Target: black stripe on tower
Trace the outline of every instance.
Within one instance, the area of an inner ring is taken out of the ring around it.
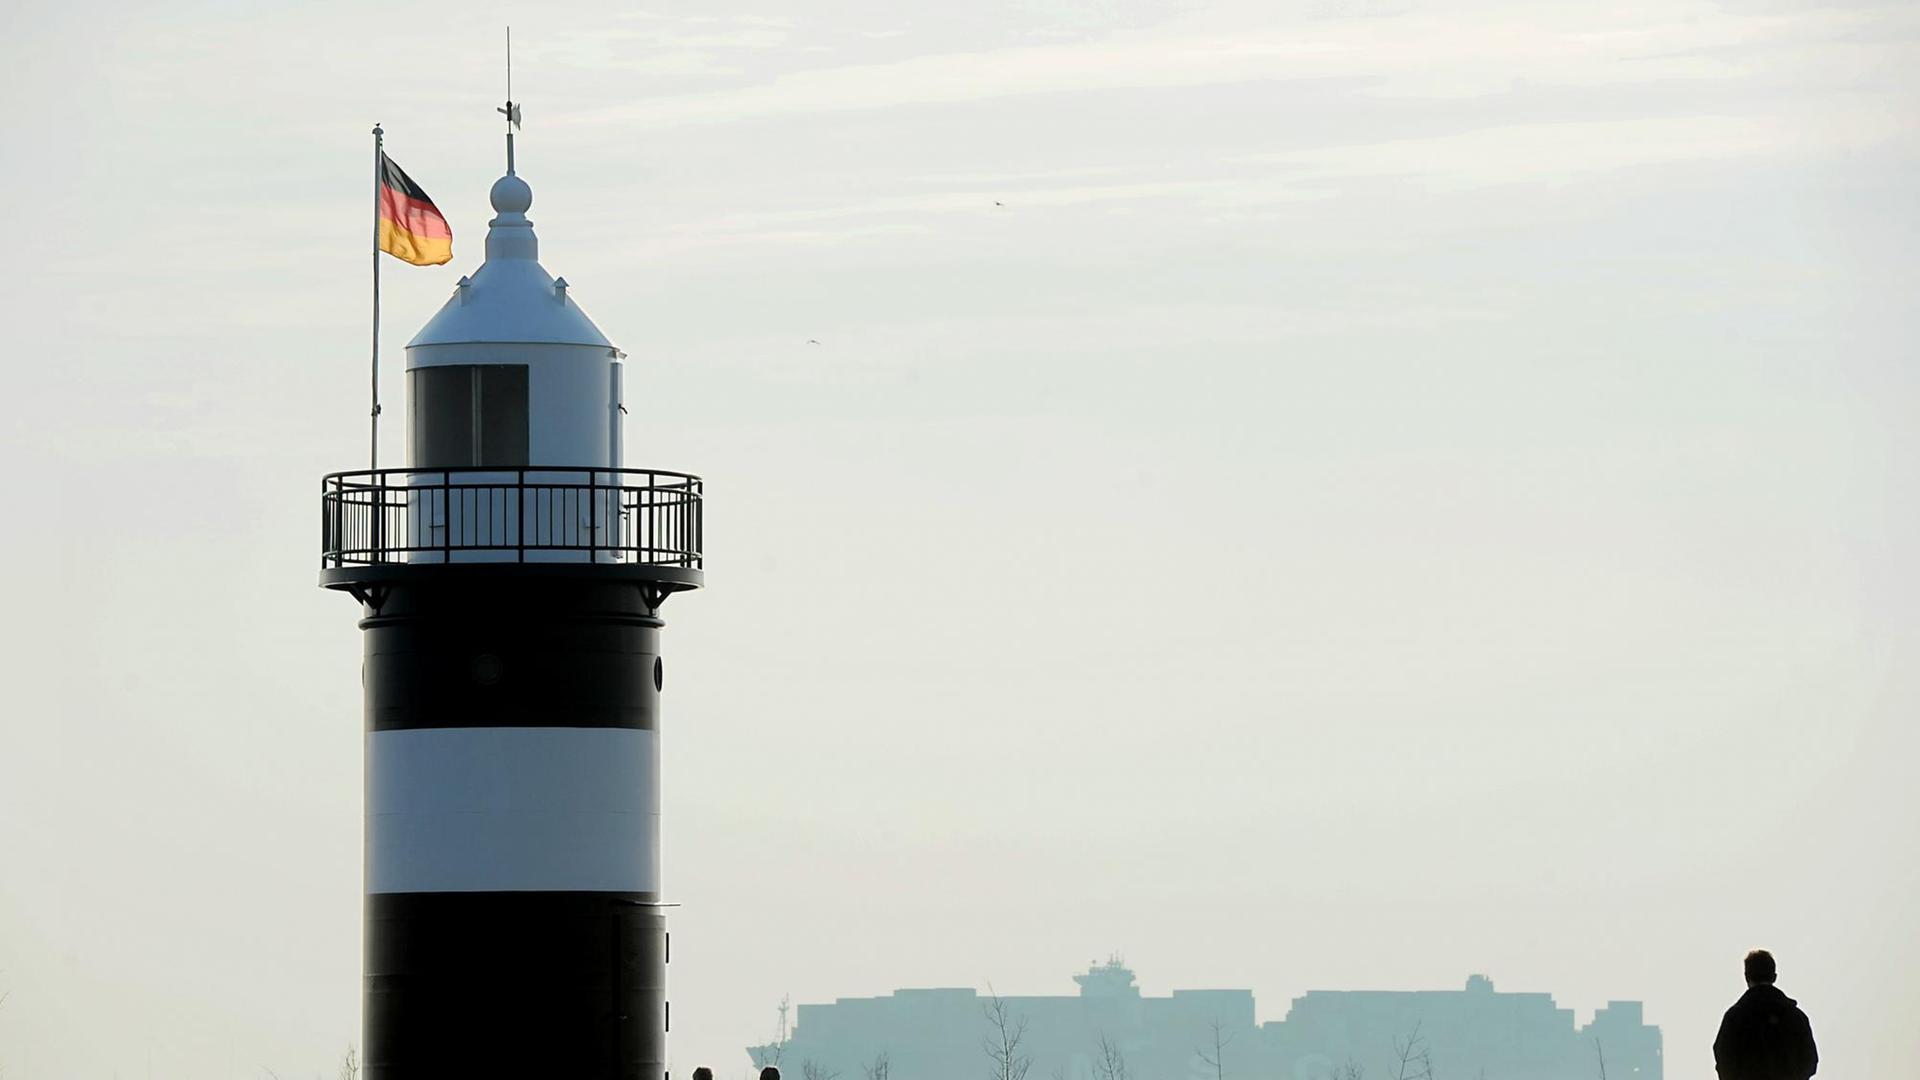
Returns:
[[[558,580],[515,581],[505,578],[453,588],[395,587],[378,612],[363,619],[366,711],[370,731],[446,727],[601,727],[655,730],[662,670],[657,648],[660,625],[635,586]]]
[[[664,1074],[665,921],[648,893],[383,893],[367,897],[365,1080],[425,1080],[429,1078],[560,1078],[571,1080],[656,1080]]]

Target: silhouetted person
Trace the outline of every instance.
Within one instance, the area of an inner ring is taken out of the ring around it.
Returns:
[[[713,1080],[713,1074],[711,1068],[702,1066],[695,1069],[692,1075],[692,1080]]]
[[[780,1080],[781,1074],[777,1066],[766,1066],[761,1071],[759,1080]]]
[[[1808,1018],[1792,1000],[1774,985],[1777,975],[1775,959],[1766,950],[1754,950],[1745,957],[1744,968],[1748,990],[1725,1014],[1713,1047],[1717,1072],[1721,1080],[1806,1080],[1817,1072],[1818,1054]]]

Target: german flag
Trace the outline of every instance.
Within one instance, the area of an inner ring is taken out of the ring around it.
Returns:
[[[452,256],[452,238],[450,226],[427,194],[395,163],[381,151],[380,157],[381,181],[379,194],[378,249],[412,265],[437,265],[449,262]]]

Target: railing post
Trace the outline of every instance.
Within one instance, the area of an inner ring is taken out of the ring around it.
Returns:
[[[339,550],[342,546],[341,531],[341,515],[338,497],[331,497],[328,489],[331,481],[323,481],[323,532],[331,526],[332,536],[326,538],[323,550],[323,567],[327,565],[330,556],[334,567],[340,567]]]
[[[347,491],[345,477],[337,481],[334,489],[336,536],[336,565],[346,566],[350,547],[347,530],[349,525],[345,495]]]
[[[371,545],[374,555],[372,561],[384,562],[384,508],[383,475],[377,471],[369,478],[372,482],[369,490],[371,505]]]
[[[374,486],[372,492],[375,535],[374,546],[377,552],[378,562],[385,563],[392,561],[388,538],[392,533],[386,520],[388,486],[387,481],[388,473],[383,471],[374,476]]]
[[[514,499],[517,518],[515,529],[516,545],[516,562],[525,563],[525,538],[527,514],[525,467],[517,470],[516,486]]]
[[[383,522],[388,508],[396,511],[392,529],[387,530],[387,535],[393,537],[392,545],[383,556],[393,562],[401,561],[403,551],[412,543],[409,537],[411,506],[402,493],[391,500],[387,497],[392,493],[385,474],[382,475],[379,492],[381,505],[380,512]]]
[[[451,542],[453,515],[453,508],[451,503],[450,470],[442,470],[442,503],[443,563],[451,565]]]

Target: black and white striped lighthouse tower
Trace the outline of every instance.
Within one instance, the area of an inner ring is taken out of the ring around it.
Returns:
[[[623,357],[537,259],[529,185],[515,174],[509,135],[508,172],[493,185],[485,261],[406,347],[408,467],[334,474],[324,480],[322,585],[351,594],[362,606],[366,738],[364,1071],[368,1080],[516,1077],[655,1080],[665,1074],[667,940],[660,901],[661,605],[671,594],[701,586],[701,480],[687,474],[622,468]]]

